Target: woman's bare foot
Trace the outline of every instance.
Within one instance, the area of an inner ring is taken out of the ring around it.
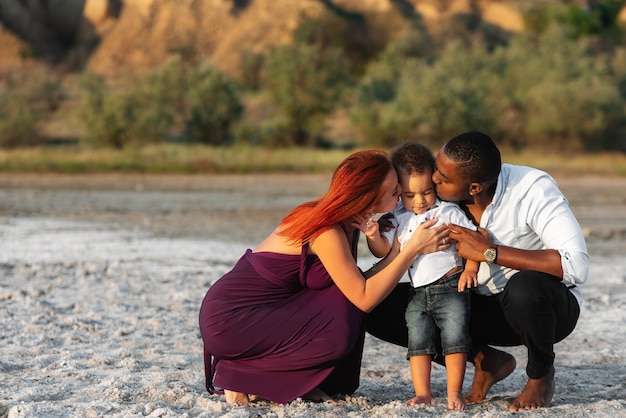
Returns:
[[[510,405],[508,410],[514,412],[524,410],[535,410],[550,404],[554,392],[555,384],[555,371],[553,366],[545,377],[534,379],[529,378],[525,387],[521,393]]]
[[[416,406],[422,404],[431,405],[432,401],[432,396],[430,395],[418,395],[413,398],[409,400],[408,400],[404,403],[409,406]]]
[[[246,405],[250,404],[250,400],[248,394],[228,390],[224,389],[224,395],[227,403],[229,404],[242,405]]]
[[[470,391],[466,394],[465,399],[467,403],[474,403],[483,401],[486,397],[492,385],[508,376],[515,370],[516,364],[516,360],[512,355],[488,346],[483,346],[474,357],[473,361],[475,368],[474,377]]]
[[[467,405],[461,392],[456,392],[452,393],[448,393],[448,404],[447,406],[448,410],[465,410],[467,409]]]
[[[318,387],[314,388],[314,389],[302,396],[302,399],[316,402],[320,402],[337,403],[337,401],[336,401],[331,398],[323,391]]]

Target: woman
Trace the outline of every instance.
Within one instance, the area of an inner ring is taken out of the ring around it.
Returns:
[[[405,271],[420,254],[448,248],[446,227],[431,228],[436,219],[422,225],[402,252],[384,268],[370,273],[367,281],[355,262],[359,232],[374,213],[388,212],[396,207],[401,190],[396,173],[386,153],[379,150],[366,150],[349,155],[335,170],[328,192],[319,199],[302,204],[291,211],[274,231],[256,248],[245,253],[232,270],[212,285],[204,298],[200,312],[200,328],[204,345],[207,390],[215,394],[214,384],[223,389],[228,403],[247,404],[252,395],[280,403],[287,403],[299,397],[314,400],[330,400],[329,395],[353,393],[358,387],[364,336],[364,312],[369,312],[389,294]]]

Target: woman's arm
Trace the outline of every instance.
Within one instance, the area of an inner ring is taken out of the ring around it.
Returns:
[[[345,233],[337,226],[326,231],[316,238],[311,244],[311,250],[318,256],[335,283],[345,296],[356,306],[364,312],[369,312],[389,294],[411,264],[422,254],[445,249],[450,244],[445,244],[442,239],[448,235],[448,230],[446,226],[430,228],[436,221],[435,219],[422,224],[415,232],[403,250],[383,268],[379,270],[366,280],[359,269],[352,256]]]

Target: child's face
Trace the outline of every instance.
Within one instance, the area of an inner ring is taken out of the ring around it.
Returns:
[[[428,171],[429,172],[409,175],[405,174],[400,174],[400,183],[402,187],[402,192],[401,197],[403,205],[406,209],[418,214],[424,213],[434,205],[436,197],[435,189],[432,180],[432,172]]]

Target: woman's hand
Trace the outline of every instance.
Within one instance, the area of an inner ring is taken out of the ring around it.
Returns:
[[[421,224],[415,231],[408,242],[405,246],[402,251],[410,251],[416,258],[423,254],[444,250],[450,247],[449,230],[447,225],[432,226],[438,222],[436,217]]]

